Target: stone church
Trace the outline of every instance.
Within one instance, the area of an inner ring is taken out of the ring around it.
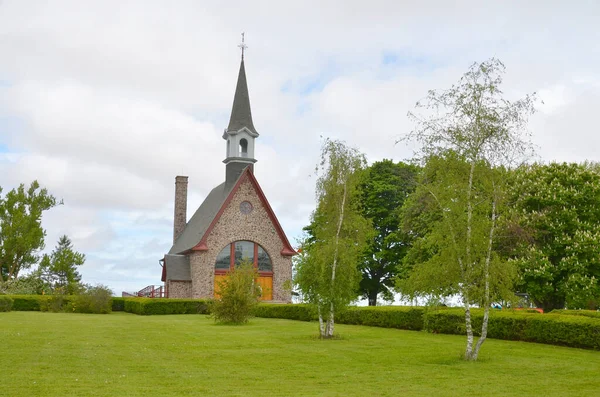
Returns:
[[[259,274],[258,282],[262,291],[261,300],[280,302],[291,302],[292,256],[296,254],[277,219],[254,174],[255,152],[255,141],[259,136],[252,119],[244,62],[243,51],[230,120],[223,134],[226,144],[225,181],[213,189],[187,223],[187,176],[176,176],[175,181],[175,199],[173,245],[161,261],[163,280],[167,298],[212,298],[220,280],[243,259],[248,259],[253,263]]]

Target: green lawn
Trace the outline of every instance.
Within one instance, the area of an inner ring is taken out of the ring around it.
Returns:
[[[187,395],[342,396],[572,396],[598,396],[600,392],[600,352],[527,343],[489,340],[483,345],[480,361],[474,364],[459,359],[465,343],[464,337],[345,325],[336,326],[342,339],[323,341],[316,338],[317,324],[257,318],[245,326],[222,326],[201,315],[143,316],[121,313],[106,315],[63,314],[31,312],[0,313],[0,396],[183,396]]]

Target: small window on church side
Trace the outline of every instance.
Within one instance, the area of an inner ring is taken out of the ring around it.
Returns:
[[[231,143],[229,139],[227,141],[227,148],[226,157],[230,157],[231,156],[230,149]]]
[[[240,141],[240,149],[241,157],[248,157],[248,141],[244,138],[243,137]]]

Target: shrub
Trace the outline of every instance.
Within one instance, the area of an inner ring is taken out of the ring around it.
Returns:
[[[12,295],[11,297],[13,300],[13,306],[12,310],[17,311],[40,311],[42,306],[48,297],[41,295]]]
[[[253,316],[253,311],[258,304],[261,293],[260,287],[256,281],[258,276],[257,272],[249,261],[243,260],[239,266],[230,271],[228,276],[223,282],[219,283],[219,290],[220,297],[215,300],[212,314],[216,321],[221,323],[242,324],[247,322],[249,318]]]
[[[125,298],[123,297],[112,297],[112,311],[124,311]]]
[[[13,304],[13,300],[10,296],[0,295],[0,312],[7,312],[11,311]]]
[[[517,340],[592,349],[600,349],[600,320],[581,316],[562,315],[558,314],[551,315],[545,314],[514,311],[491,311],[488,326],[488,337],[496,339]],[[455,334],[466,335],[464,313],[460,308],[441,311],[426,312],[426,330],[435,333]],[[480,329],[483,315],[483,310],[473,310],[472,317],[474,330]]]
[[[402,329],[409,330],[419,330],[423,329],[423,317],[424,309],[416,307],[403,307],[381,306],[379,307],[355,307],[349,308],[338,315],[337,322],[343,324],[350,324]]]
[[[127,298],[121,298],[123,301],[123,311],[140,315],[154,315],[177,314],[210,314],[212,304],[211,300],[175,299]]]
[[[254,314],[256,317],[271,318],[275,318],[304,321],[313,321],[318,319],[315,311],[312,306],[303,304],[273,304],[261,303],[254,309]]]
[[[599,311],[589,310],[573,310],[561,309],[557,309],[552,311],[549,313],[553,315],[558,314],[563,315],[582,316],[587,317],[596,318],[600,319],[600,313]]]
[[[73,297],[69,305],[69,311],[80,313],[84,313],[107,314],[111,312],[112,308],[112,292],[108,287],[101,285],[95,286],[86,286],[84,291]]]
[[[48,295],[46,299],[41,300],[40,305],[40,311],[59,312],[64,312],[66,309],[70,301],[70,297],[64,294],[64,290],[61,288],[56,288],[52,294],[53,295]]]

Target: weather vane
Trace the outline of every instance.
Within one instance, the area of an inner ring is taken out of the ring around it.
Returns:
[[[243,32],[241,33],[242,39],[241,44],[238,45],[239,48],[241,48],[242,54],[242,61],[244,58],[244,50],[249,47],[246,45],[245,44],[245,32]]]

